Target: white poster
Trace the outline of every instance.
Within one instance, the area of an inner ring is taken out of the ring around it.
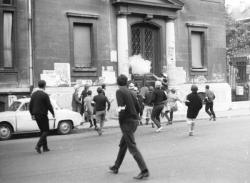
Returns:
[[[68,63],[54,63],[54,68],[55,72],[59,77],[58,86],[70,86],[71,84],[70,68],[70,64]]]
[[[110,56],[111,58],[110,57],[111,62],[117,62],[117,51],[116,50],[112,50],[110,54]]]
[[[103,83],[104,82],[106,84],[115,84],[116,82],[116,76],[115,71],[102,71],[102,76],[104,79]]]

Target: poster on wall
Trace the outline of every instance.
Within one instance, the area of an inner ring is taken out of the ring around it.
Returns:
[[[58,86],[70,86],[71,84],[70,69],[70,64],[68,63],[54,63],[54,69],[57,76],[58,74],[59,79],[57,83]]]
[[[107,84],[115,84],[116,82],[116,75],[115,71],[102,71],[102,74],[103,82]]]

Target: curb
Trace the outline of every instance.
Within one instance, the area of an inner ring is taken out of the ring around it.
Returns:
[[[111,118],[109,119],[108,119],[106,123],[107,123],[111,122],[110,123],[114,121],[116,121],[117,124],[113,124],[104,126],[103,129],[114,128],[118,128],[119,126],[118,118]],[[227,114],[219,116],[215,117],[218,119],[219,118],[234,118],[246,116],[250,116],[250,113],[248,113],[246,114],[229,115],[225,115]],[[84,130],[88,130],[90,131],[95,129],[91,128],[84,127],[84,124],[90,123],[88,122],[83,122],[83,125],[78,126],[76,129],[79,130],[86,129]],[[176,123],[177,122],[186,122],[186,119],[178,119],[173,121]],[[197,118],[197,120],[209,120],[209,117],[199,117],[201,118]],[[166,121],[162,121],[164,122],[160,122],[164,124],[168,122]]]

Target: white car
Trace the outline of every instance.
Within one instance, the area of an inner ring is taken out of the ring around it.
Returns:
[[[39,131],[38,125],[35,120],[32,120],[29,110],[29,106],[30,98],[23,98],[17,100],[13,102],[8,111],[0,112],[0,140],[6,140],[11,138],[12,134],[30,133]],[[83,119],[79,113],[66,109],[62,109],[56,104],[54,100],[50,100],[52,105],[55,113],[55,118],[52,117],[52,113],[48,112],[49,124],[50,130],[57,130],[59,134],[66,134],[70,133],[72,129],[78,126],[82,123]]]

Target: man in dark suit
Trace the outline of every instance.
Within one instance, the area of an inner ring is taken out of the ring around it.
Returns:
[[[116,96],[117,100],[119,115],[119,122],[122,133],[122,137],[120,141],[120,146],[117,158],[114,165],[109,168],[111,172],[117,174],[120,167],[125,156],[127,149],[128,149],[137,163],[141,171],[136,177],[133,178],[137,179],[141,179],[145,178],[149,176],[149,172],[142,156],[136,145],[134,134],[137,128],[139,116],[138,117],[139,110],[139,106],[137,101],[134,95],[128,90],[127,85],[127,77],[124,75],[120,75],[117,79],[117,83],[119,88],[116,92]]]
[[[50,111],[53,116],[53,118],[55,118],[54,111],[49,98],[48,94],[44,91],[46,86],[46,82],[44,80],[40,80],[38,83],[38,85],[39,89],[32,93],[29,108],[29,110],[33,120],[34,119],[35,119],[41,132],[41,135],[39,140],[35,148],[38,153],[40,154],[41,152],[41,147],[43,147],[43,151],[45,152],[49,151],[49,149],[47,143],[47,138],[49,131],[49,126],[48,111]]]

